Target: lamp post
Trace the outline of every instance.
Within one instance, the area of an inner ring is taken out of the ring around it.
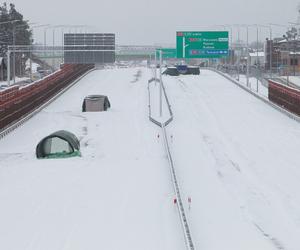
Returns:
[[[257,81],[256,82],[257,84],[256,89],[257,94],[258,92],[258,88],[259,82],[258,78],[259,74],[259,64],[260,66],[259,59],[259,26],[261,25],[255,24],[253,25],[248,25],[251,26],[256,27],[256,51],[257,49],[256,54],[256,77]]]
[[[33,81],[32,76],[32,49],[30,49],[30,57],[29,55],[30,63],[30,80]],[[48,24],[39,24],[41,25],[37,25],[30,27],[33,29],[47,27],[51,26]]]
[[[16,26],[14,21],[13,30],[13,83],[15,84],[16,68],[15,54],[16,40],[16,32],[17,28],[23,27],[25,26],[29,26],[31,24],[37,24],[35,23],[27,23],[20,25],[18,25]]]
[[[269,29],[269,38],[270,36],[269,45],[269,53],[270,55],[269,62],[270,78],[272,78],[272,74],[273,62],[273,40],[272,36],[273,31],[272,30],[272,26],[270,25],[264,25],[258,24],[259,27],[261,27]]]
[[[240,61],[242,52],[241,48],[242,49],[240,41],[240,25],[235,25],[237,28],[237,37],[236,48],[239,52],[237,56],[237,80],[240,81]]]
[[[241,27],[245,27],[246,29],[246,56],[247,54],[246,63],[246,85],[247,87],[251,86],[249,84],[249,26],[250,26],[252,25],[248,25],[244,24],[245,25],[240,25]]]
[[[223,28],[225,31],[226,29],[230,30],[230,52],[232,53],[229,53],[230,57],[230,63],[232,66],[234,62],[233,53],[233,30],[232,25],[228,25],[218,24],[213,26],[217,27],[218,27],[218,26]],[[232,70],[228,71],[231,72],[231,71]]]

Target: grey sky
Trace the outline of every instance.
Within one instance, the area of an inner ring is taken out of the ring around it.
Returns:
[[[116,1],[108,0],[87,0],[83,1],[69,0],[50,0],[46,1],[42,0],[15,0],[14,2],[18,10],[23,13],[24,17],[29,20],[41,24],[51,24],[55,25],[64,24],[78,24],[95,25],[98,32],[114,32],[117,36],[117,43],[122,44],[147,44],[164,43],[169,44],[175,43],[175,32],[178,30],[200,30],[209,29],[209,26],[216,24],[252,24],[257,23],[261,24],[274,23],[286,24],[297,20],[297,12],[296,8],[300,0],[289,0],[285,1],[273,0],[251,0],[246,1],[238,0],[228,0],[224,1],[218,0],[175,0],[171,1],[167,0],[120,0]],[[35,33],[37,40],[41,41],[43,28],[36,29]],[[267,35],[267,30],[263,28],[259,35],[262,41]],[[282,33],[284,28],[274,28],[274,32],[277,36]],[[241,37],[244,38],[244,31],[241,31]],[[251,34],[254,41],[254,30]],[[57,37],[61,35],[57,32]]]

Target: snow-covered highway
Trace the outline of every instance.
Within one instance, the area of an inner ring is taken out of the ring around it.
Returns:
[[[300,156],[299,152],[300,144],[300,124],[294,121],[249,94],[214,72],[203,70],[200,76],[163,77],[174,114],[174,120],[167,128],[169,135],[173,137],[171,149],[177,170],[183,196],[192,198],[191,211],[186,207],[195,244],[197,249],[213,250],[254,250],[281,249],[298,250],[300,243],[300,167]]]
[[[168,165],[163,146],[156,136],[161,131],[148,121],[148,98],[146,84],[151,74],[146,68],[142,70],[142,76],[136,83],[134,76],[139,69],[122,69],[100,70],[92,72],[44,110],[16,130],[0,141],[0,249],[21,250],[62,250],[103,249],[110,250],[131,249],[164,250],[185,249],[178,213],[173,204],[173,190]],[[41,138],[59,129],[66,129],[77,135],[81,141],[82,157],[57,160],[36,160],[35,155],[35,147]],[[88,94],[104,94],[109,96],[112,107],[108,112],[94,113],[81,113],[82,100]]]
[[[127,250],[181,250],[186,248],[177,210],[173,203],[174,195],[169,168],[160,128],[149,121],[147,82],[152,76],[152,72],[145,68],[99,70],[92,72],[45,109],[0,141],[0,249],[19,250],[80,250],[84,249]],[[200,76],[162,76],[174,115],[174,120],[166,128],[179,184],[195,247],[200,250],[298,250],[300,243],[300,153],[300,125],[217,74],[203,69]],[[65,159],[37,160],[35,156],[35,147],[41,138],[60,129],[70,130],[80,138],[82,157]],[[90,94],[108,94],[112,107],[108,112],[94,113],[81,113],[82,98]],[[135,75],[141,69],[141,77],[137,80]],[[159,100],[155,92],[152,100]],[[191,197],[191,208],[187,205]],[[160,88],[153,86],[152,91]]]

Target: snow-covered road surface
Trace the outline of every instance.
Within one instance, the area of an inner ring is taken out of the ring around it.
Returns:
[[[146,68],[141,69],[142,75],[137,82],[135,75],[139,69],[111,69],[94,71],[79,82],[61,97],[25,124],[0,141],[0,249],[19,250],[80,250],[84,249],[127,250],[167,250],[186,249],[177,210],[172,203],[174,196],[168,164],[162,143],[161,130],[148,121],[148,104],[147,81],[153,76]],[[174,115],[174,121],[166,128],[184,203],[196,250],[298,250],[300,243],[300,153],[300,125],[249,94],[214,72],[203,70],[200,76],[163,77]],[[35,160],[35,147],[41,138],[59,129],[66,129],[77,135],[81,141],[82,158],[52,160]],[[94,113],[81,113],[82,98],[90,94],[104,94],[109,96],[112,107],[108,112]],[[192,200],[190,210],[188,204],[189,196]]]
[[[22,126],[0,141],[0,249],[13,250],[78,250],[87,249],[124,250],[185,249],[184,240],[176,208],[173,204],[173,190],[167,161],[161,141],[157,137],[160,129],[148,121],[148,109],[147,80],[151,77],[147,69],[142,69],[142,77],[136,82],[134,75],[139,69],[111,69],[92,72],[44,110]],[[81,141],[82,158],[50,160],[35,160],[35,148],[40,139],[49,134],[60,129],[65,129],[77,135]],[[108,112],[94,113],[81,113],[82,98],[90,94],[104,94],[109,96],[112,107]]]
[[[183,195],[196,249],[211,250],[264,250],[275,249],[298,250],[300,245],[300,153],[300,125],[233,84],[229,81],[214,72],[203,70],[200,76],[163,77],[174,114],[174,120],[167,128],[169,137],[173,137],[171,147],[176,169]],[[188,196],[192,199],[190,211],[187,205]]]

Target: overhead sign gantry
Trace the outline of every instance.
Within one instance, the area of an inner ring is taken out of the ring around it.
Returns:
[[[200,32],[177,32],[176,38],[177,52],[177,58],[216,58],[227,57],[229,54],[228,50],[229,46],[228,43],[229,39],[229,35],[227,31],[207,31],[203,32],[199,31]]]

